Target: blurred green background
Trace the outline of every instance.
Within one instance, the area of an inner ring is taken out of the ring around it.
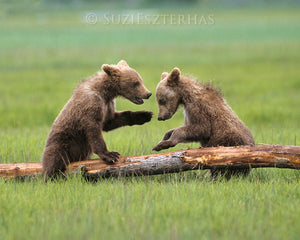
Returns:
[[[0,157],[1,162],[26,161],[39,161],[47,135],[53,121],[70,96],[77,83],[98,71],[103,63],[116,63],[123,58],[142,75],[146,86],[154,93],[162,71],[169,71],[176,66],[185,74],[190,74],[205,82],[210,82],[222,90],[229,104],[252,131],[257,143],[296,144],[299,133],[299,94],[300,82],[299,75],[300,21],[298,1],[232,1],[144,1],[1,1],[0,46],[0,124],[2,139]],[[117,99],[117,110],[151,109],[155,113],[153,121],[141,127],[125,128],[109,133],[105,136],[108,142],[120,143],[113,147],[124,155],[131,153],[131,148],[121,136],[128,135],[134,137],[130,141],[137,149],[134,154],[150,153],[153,145],[161,138],[163,132],[184,123],[182,111],[178,111],[174,118],[166,122],[156,122],[157,107],[154,96],[142,106],[137,106],[123,99]],[[139,142],[144,140],[139,135],[148,131],[153,133],[148,146],[139,148]],[[20,158],[18,153],[11,153],[10,148],[32,153],[24,158]],[[17,139],[23,134],[29,137],[25,142]]]
[[[115,64],[122,59],[139,72],[148,88],[154,93],[162,72],[172,70],[176,65],[185,74],[197,77],[199,81],[208,82],[221,89],[228,103],[251,130],[257,143],[299,145],[300,93],[300,1],[246,1],[242,0],[214,1],[140,1],[136,0],[118,1],[13,1],[0,1],[0,163],[40,161],[46,139],[54,120],[80,81],[98,71],[103,63]],[[132,179],[104,180],[94,185],[77,178],[62,182],[44,184],[40,181],[20,183],[0,181],[0,239],[99,239],[99,235],[106,238],[143,239],[297,239],[299,235],[299,174],[298,170],[256,169],[245,179],[215,182],[205,179],[203,171]],[[157,106],[154,95],[144,105],[138,106],[118,97],[116,105],[117,110],[152,110],[154,114],[153,121],[142,126],[126,127],[104,134],[109,149],[125,155],[138,155],[152,153],[151,149],[162,137],[167,130],[182,125],[184,116],[181,108],[170,121],[157,122]],[[198,147],[199,143],[181,144],[169,150]]]

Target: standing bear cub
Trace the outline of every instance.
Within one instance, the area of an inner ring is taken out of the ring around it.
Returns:
[[[185,126],[170,130],[165,134],[162,140],[152,149],[158,151],[175,146],[179,143],[188,142],[200,142],[203,147],[231,146],[246,145],[254,145],[254,140],[249,130],[226,103],[221,94],[215,89],[209,85],[199,83],[189,77],[181,76],[179,68],[174,68],[170,74],[164,72],[161,77],[161,80],[156,89],[156,97],[159,107],[158,120],[166,120],[172,117],[181,103],[184,107],[185,115]],[[215,177],[220,174],[225,175],[226,178],[230,178],[231,175],[248,174],[251,169],[247,168],[245,169],[238,169],[216,170],[211,171],[212,176]]]
[[[112,152],[108,151],[102,135],[102,131],[109,131],[127,125],[140,125],[150,121],[153,113],[149,111],[138,111],[134,112],[130,111],[115,112],[114,101],[117,96],[121,96],[136,104],[143,104],[143,99],[147,99],[152,95],[143,84],[140,76],[134,69],[130,68],[124,60],[115,65],[110,65],[104,64],[102,67],[103,72],[100,72],[79,84],[73,94],[56,119],[48,137],[43,155],[42,166],[44,175],[50,177],[54,177],[65,171],[68,164],[75,161],[85,160],[89,158],[93,152],[97,154],[100,158],[109,163],[113,163],[117,161],[120,154],[116,152]]]

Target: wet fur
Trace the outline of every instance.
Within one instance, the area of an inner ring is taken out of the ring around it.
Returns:
[[[117,161],[120,154],[116,152],[109,152],[102,135],[102,131],[109,131],[127,125],[143,124],[151,120],[152,116],[152,112],[146,111],[139,111],[135,112],[129,111],[119,112],[115,112],[114,98],[120,95],[137,104],[141,104],[140,99],[149,98],[151,94],[142,83],[142,80],[136,71],[130,68],[125,61],[120,61],[118,65],[103,65],[102,71],[79,84],[74,91],[72,96],[60,113],[53,124],[47,140],[42,162],[44,175],[50,177],[54,177],[65,171],[68,164],[75,161],[79,161],[89,159],[94,152],[107,163],[113,163]],[[136,98],[139,98],[138,103]]]
[[[185,123],[183,127],[170,130],[165,134],[161,142],[154,147],[154,150],[159,151],[176,145],[185,142],[200,142],[203,147],[231,146],[246,145],[255,145],[254,140],[251,133],[245,125],[237,116],[225,101],[221,93],[209,84],[202,84],[189,77],[181,76],[179,69],[175,68],[170,74],[163,73],[161,82],[157,86],[156,96],[159,107],[159,120],[165,120],[171,118],[176,111],[179,105],[183,105],[185,113]],[[249,173],[250,169],[245,169],[211,170],[213,178],[220,174],[229,179],[232,175],[245,175]]]

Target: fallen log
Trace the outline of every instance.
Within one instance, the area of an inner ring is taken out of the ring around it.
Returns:
[[[90,178],[128,176],[151,175],[179,172],[184,171],[198,169],[225,168],[243,168],[248,167],[255,168],[270,167],[283,168],[300,169],[300,146],[276,145],[256,145],[254,146],[221,147],[190,149],[170,152],[139,156],[121,157],[118,163],[110,165],[100,159],[96,159],[76,162],[70,164],[67,171],[72,174],[80,171],[85,177]],[[42,168],[41,163],[13,163],[9,164],[0,164],[0,177],[8,178],[12,178],[28,176],[36,176],[40,175]]]

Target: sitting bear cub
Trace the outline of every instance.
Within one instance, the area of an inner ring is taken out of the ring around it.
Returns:
[[[152,149],[158,151],[175,146],[179,143],[188,142],[200,142],[203,147],[231,146],[246,145],[255,145],[254,140],[249,130],[226,103],[221,94],[215,89],[209,85],[199,83],[189,77],[181,76],[179,68],[174,68],[170,74],[166,72],[162,74],[161,79],[156,90],[156,97],[159,107],[158,120],[165,120],[170,119],[177,110],[178,106],[182,103],[185,113],[185,126],[170,130],[165,134],[162,140]],[[250,168],[242,169],[231,169],[217,170],[215,169],[210,172],[214,178],[220,174],[225,176],[228,180],[232,175],[249,174]]]
[[[152,117],[152,112],[148,111],[139,111],[135,112],[129,111],[115,112],[114,99],[118,96],[122,96],[127,99],[136,104],[143,104],[143,99],[147,99],[151,96],[151,92],[143,85],[141,77],[134,69],[130,68],[124,60],[115,65],[110,65],[104,64],[102,67],[103,72],[100,72],[79,84],[73,94],[56,119],[53,125],[47,140],[42,162],[44,176],[55,177],[56,175],[65,171],[68,164],[75,161],[85,160],[89,158],[93,152],[97,154],[100,158],[109,163],[113,163],[117,161],[120,154],[116,152],[112,152],[108,151],[102,135],[102,131],[109,131],[127,125],[140,125],[150,121]]]

